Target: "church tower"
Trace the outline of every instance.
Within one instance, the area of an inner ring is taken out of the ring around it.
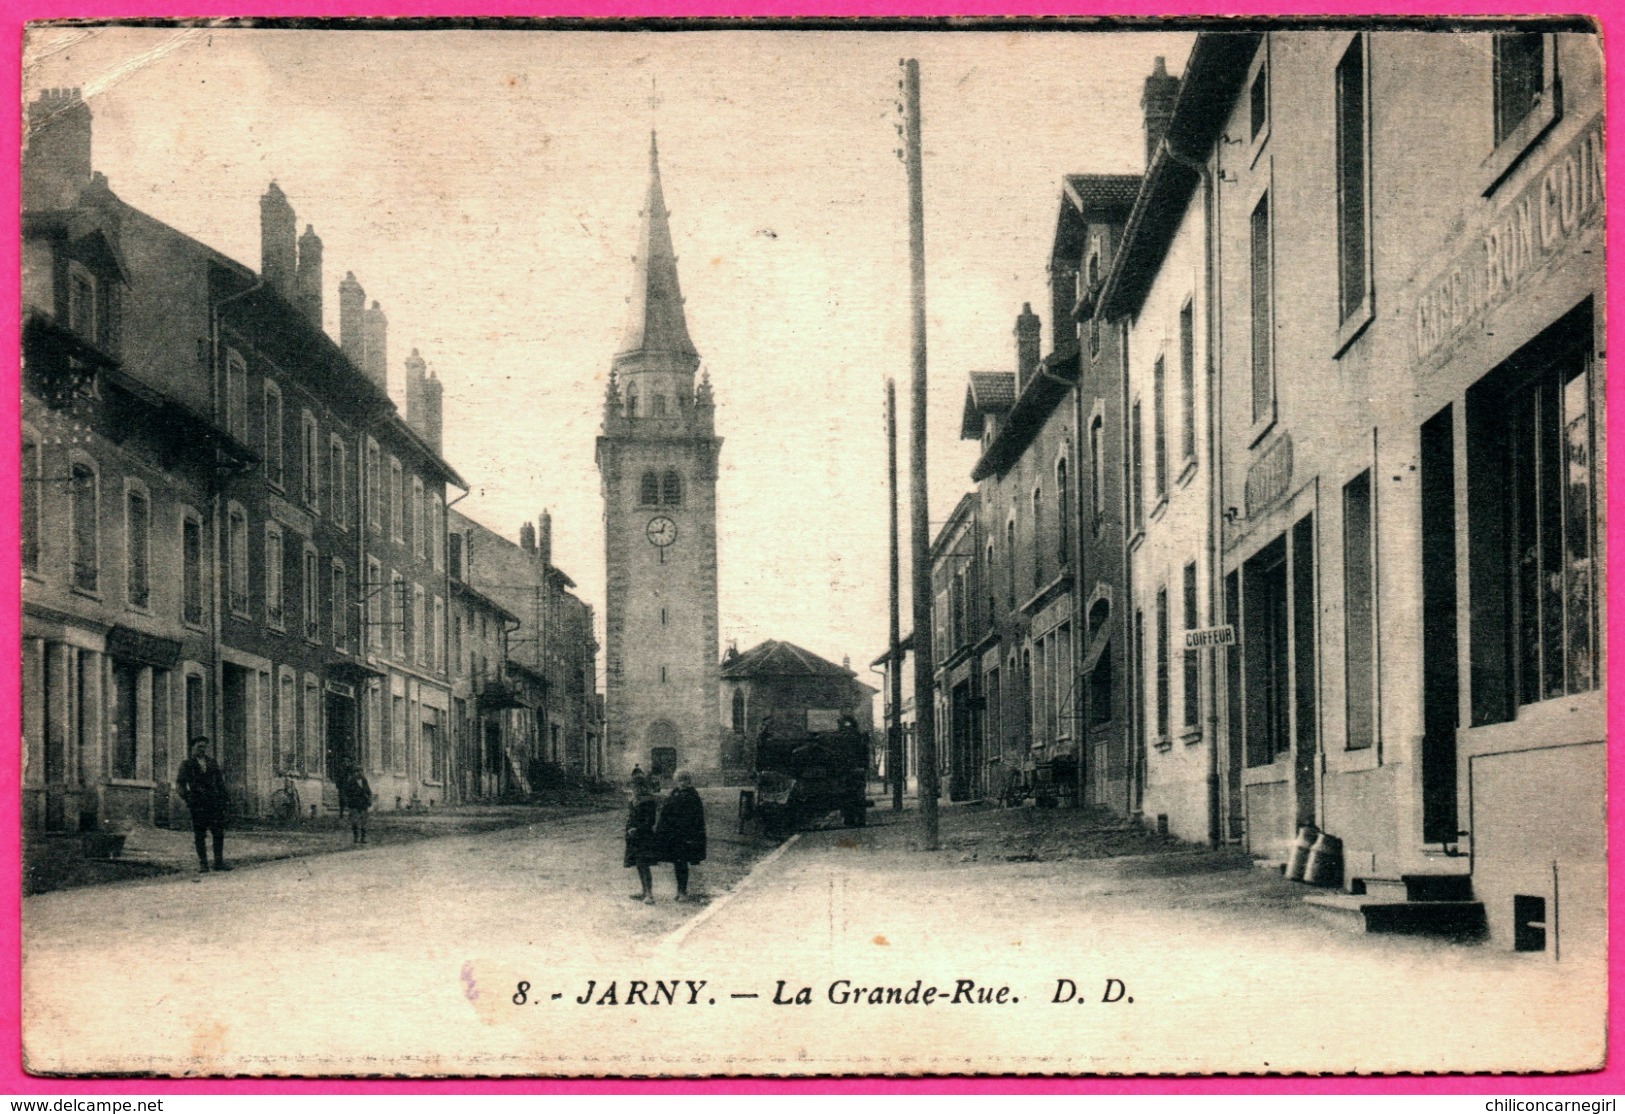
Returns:
[[[596,454],[603,492],[606,554],[606,734],[608,770],[624,778],[636,765],[667,780],[676,769],[688,769],[700,783],[719,780],[722,767],[719,671],[715,484],[722,440],[715,435],[713,398],[708,378],[694,380],[701,361],[688,332],[654,138],[651,133],[649,190],[643,211],[627,330],[611,367]]]

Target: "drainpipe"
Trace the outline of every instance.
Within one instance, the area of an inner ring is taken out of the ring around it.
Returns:
[[[1125,816],[1136,819],[1140,814],[1136,799],[1143,773],[1143,748],[1138,745],[1144,711],[1140,680],[1144,649],[1139,645],[1134,621],[1135,603],[1132,556],[1129,550],[1132,464],[1129,458],[1132,443],[1130,438],[1129,321],[1125,315],[1117,320],[1120,394],[1120,504],[1118,508],[1122,527],[1121,563],[1126,611],[1119,619],[1124,632],[1125,662],[1123,681],[1126,691],[1126,712],[1124,727],[1128,732],[1125,751],[1129,758],[1128,775],[1125,780]]]
[[[1202,181],[1204,206],[1205,370],[1208,409],[1207,448],[1209,471],[1208,527],[1209,559],[1208,627],[1217,626],[1222,619],[1220,534],[1223,510],[1218,506],[1222,498],[1217,432],[1220,410],[1217,401],[1218,283],[1216,279],[1218,244],[1217,215],[1217,178],[1207,162],[1194,160],[1175,150],[1165,135],[1161,147],[1172,161],[1196,173]],[[1223,843],[1220,812],[1221,792],[1219,753],[1219,647],[1208,648],[1207,778],[1208,842],[1215,849]]]
[[[447,720],[452,722],[456,704],[451,695],[455,675],[450,657],[450,630],[452,623],[452,597],[450,589],[449,532],[449,513],[456,504],[467,498],[472,490],[465,488],[460,496],[444,504],[442,521],[438,524],[436,543],[439,547],[444,580],[442,584],[445,602],[443,620],[438,634],[442,644],[440,657],[446,677],[448,703]],[[458,784],[456,776],[460,771],[454,770],[455,758],[459,756],[458,748],[449,745],[449,740],[443,740],[448,758],[443,794]],[[450,733],[454,733],[460,725],[449,721]]]

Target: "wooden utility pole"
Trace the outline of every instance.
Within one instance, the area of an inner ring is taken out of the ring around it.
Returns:
[[[886,380],[886,420],[888,455],[888,484],[890,519],[889,543],[890,563],[889,597],[890,647],[888,681],[891,716],[887,725],[888,736],[887,767],[891,783],[892,811],[902,811],[906,780],[906,761],[902,724],[902,687],[901,670],[903,662],[900,623],[900,542],[899,531],[896,396],[895,381],[890,376]]]
[[[921,849],[934,852],[939,845],[937,749],[934,724],[932,595],[927,478],[927,367],[921,126],[918,61],[914,59],[903,60],[904,155],[908,180],[912,303],[911,526],[915,720],[919,770],[917,780],[922,826]]]

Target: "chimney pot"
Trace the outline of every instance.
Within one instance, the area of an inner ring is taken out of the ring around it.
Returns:
[[[1146,143],[1146,164],[1148,171],[1154,161],[1157,150],[1172,119],[1181,81],[1167,73],[1165,58],[1157,56],[1153,71],[1145,80],[1141,104],[1143,112]]]
[[[312,226],[308,224],[298,243],[298,251],[296,279],[296,304],[317,329],[321,329],[323,324],[322,263],[323,244],[320,238],[315,233]]]
[[[92,115],[77,88],[44,90],[29,106],[27,116],[27,143],[22,166],[22,201],[25,209],[50,209],[71,207],[92,177]]]

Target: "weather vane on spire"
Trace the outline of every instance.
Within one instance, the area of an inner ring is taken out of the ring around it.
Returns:
[[[651,111],[651,123],[653,124],[655,115],[657,116],[659,107],[662,103],[662,99],[658,93],[657,80],[657,75],[651,75],[651,88],[647,103]]]

